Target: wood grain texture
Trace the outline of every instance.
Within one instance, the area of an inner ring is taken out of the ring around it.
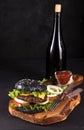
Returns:
[[[44,125],[54,124],[55,123],[66,120],[71,112],[72,112],[77,105],[80,104],[81,100],[81,95],[79,94],[77,95],[72,98],[63,100],[56,108],[54,111],[45,111],[40,113],[32,114],[28,114],[17,111],[14,109],[10,107],[10,102],[12,102],[12,100],[9,101],[9,103],[8,110],[11,115],[21,119],[35,124]],[[80,85],[83,81],[83,76],[79,75],[73,75],[74,79],[74,83],[76,83],[76,86]]]

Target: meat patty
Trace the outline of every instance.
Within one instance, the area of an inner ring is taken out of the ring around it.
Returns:
[[[34,95],[24,96],[20,96],[22,95],[18,96],[17,98],[25,101],[29,103],[41,103],[47,100],[47,96],[46,95],[44,99],[37,97],[32,96]]]

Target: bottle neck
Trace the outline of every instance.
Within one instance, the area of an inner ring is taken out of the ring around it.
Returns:
[[[59,12],[55,12],[55,19],[54,24],[54,28],[55,34],[57,32],[59,36],[61,32],[61,13]]]
[[[54,23],[54,28],[53,35],[52,42],[50,50],[51,53],[53,48],[55,49],[54,45],[55,47],[55,38],[58,44],[59,47],[61,35],[61,21],[60,12],[55,12]]]

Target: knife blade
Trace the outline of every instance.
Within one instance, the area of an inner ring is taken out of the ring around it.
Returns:
[[[82,92],[84,90],[81,88],[77,88],[77,89],[71,92],[62,98],[60,98],[54,101],[52,105],[50,106],[49,111],[54,111],[54,109],[58,106],[60,102],[67,98],[71,98],[77,95],[77,94]]]

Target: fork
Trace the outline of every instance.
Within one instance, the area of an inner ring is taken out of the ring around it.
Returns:
[[[56,99],[52,104],[49,109],[49,111],[54,111],[54,110],[59,103],[65,98],[63,96],[62,98]]]
[[[77,89],[65,95],[64,95],[60,98],[54,101],[52,105],[50,106],[49,111],[54,111],[57,106],[58,106],[61,101],[67,98],[69,98],[73,97],[79,93],[83,91],[83,89],[81,88],[77,88]]]

